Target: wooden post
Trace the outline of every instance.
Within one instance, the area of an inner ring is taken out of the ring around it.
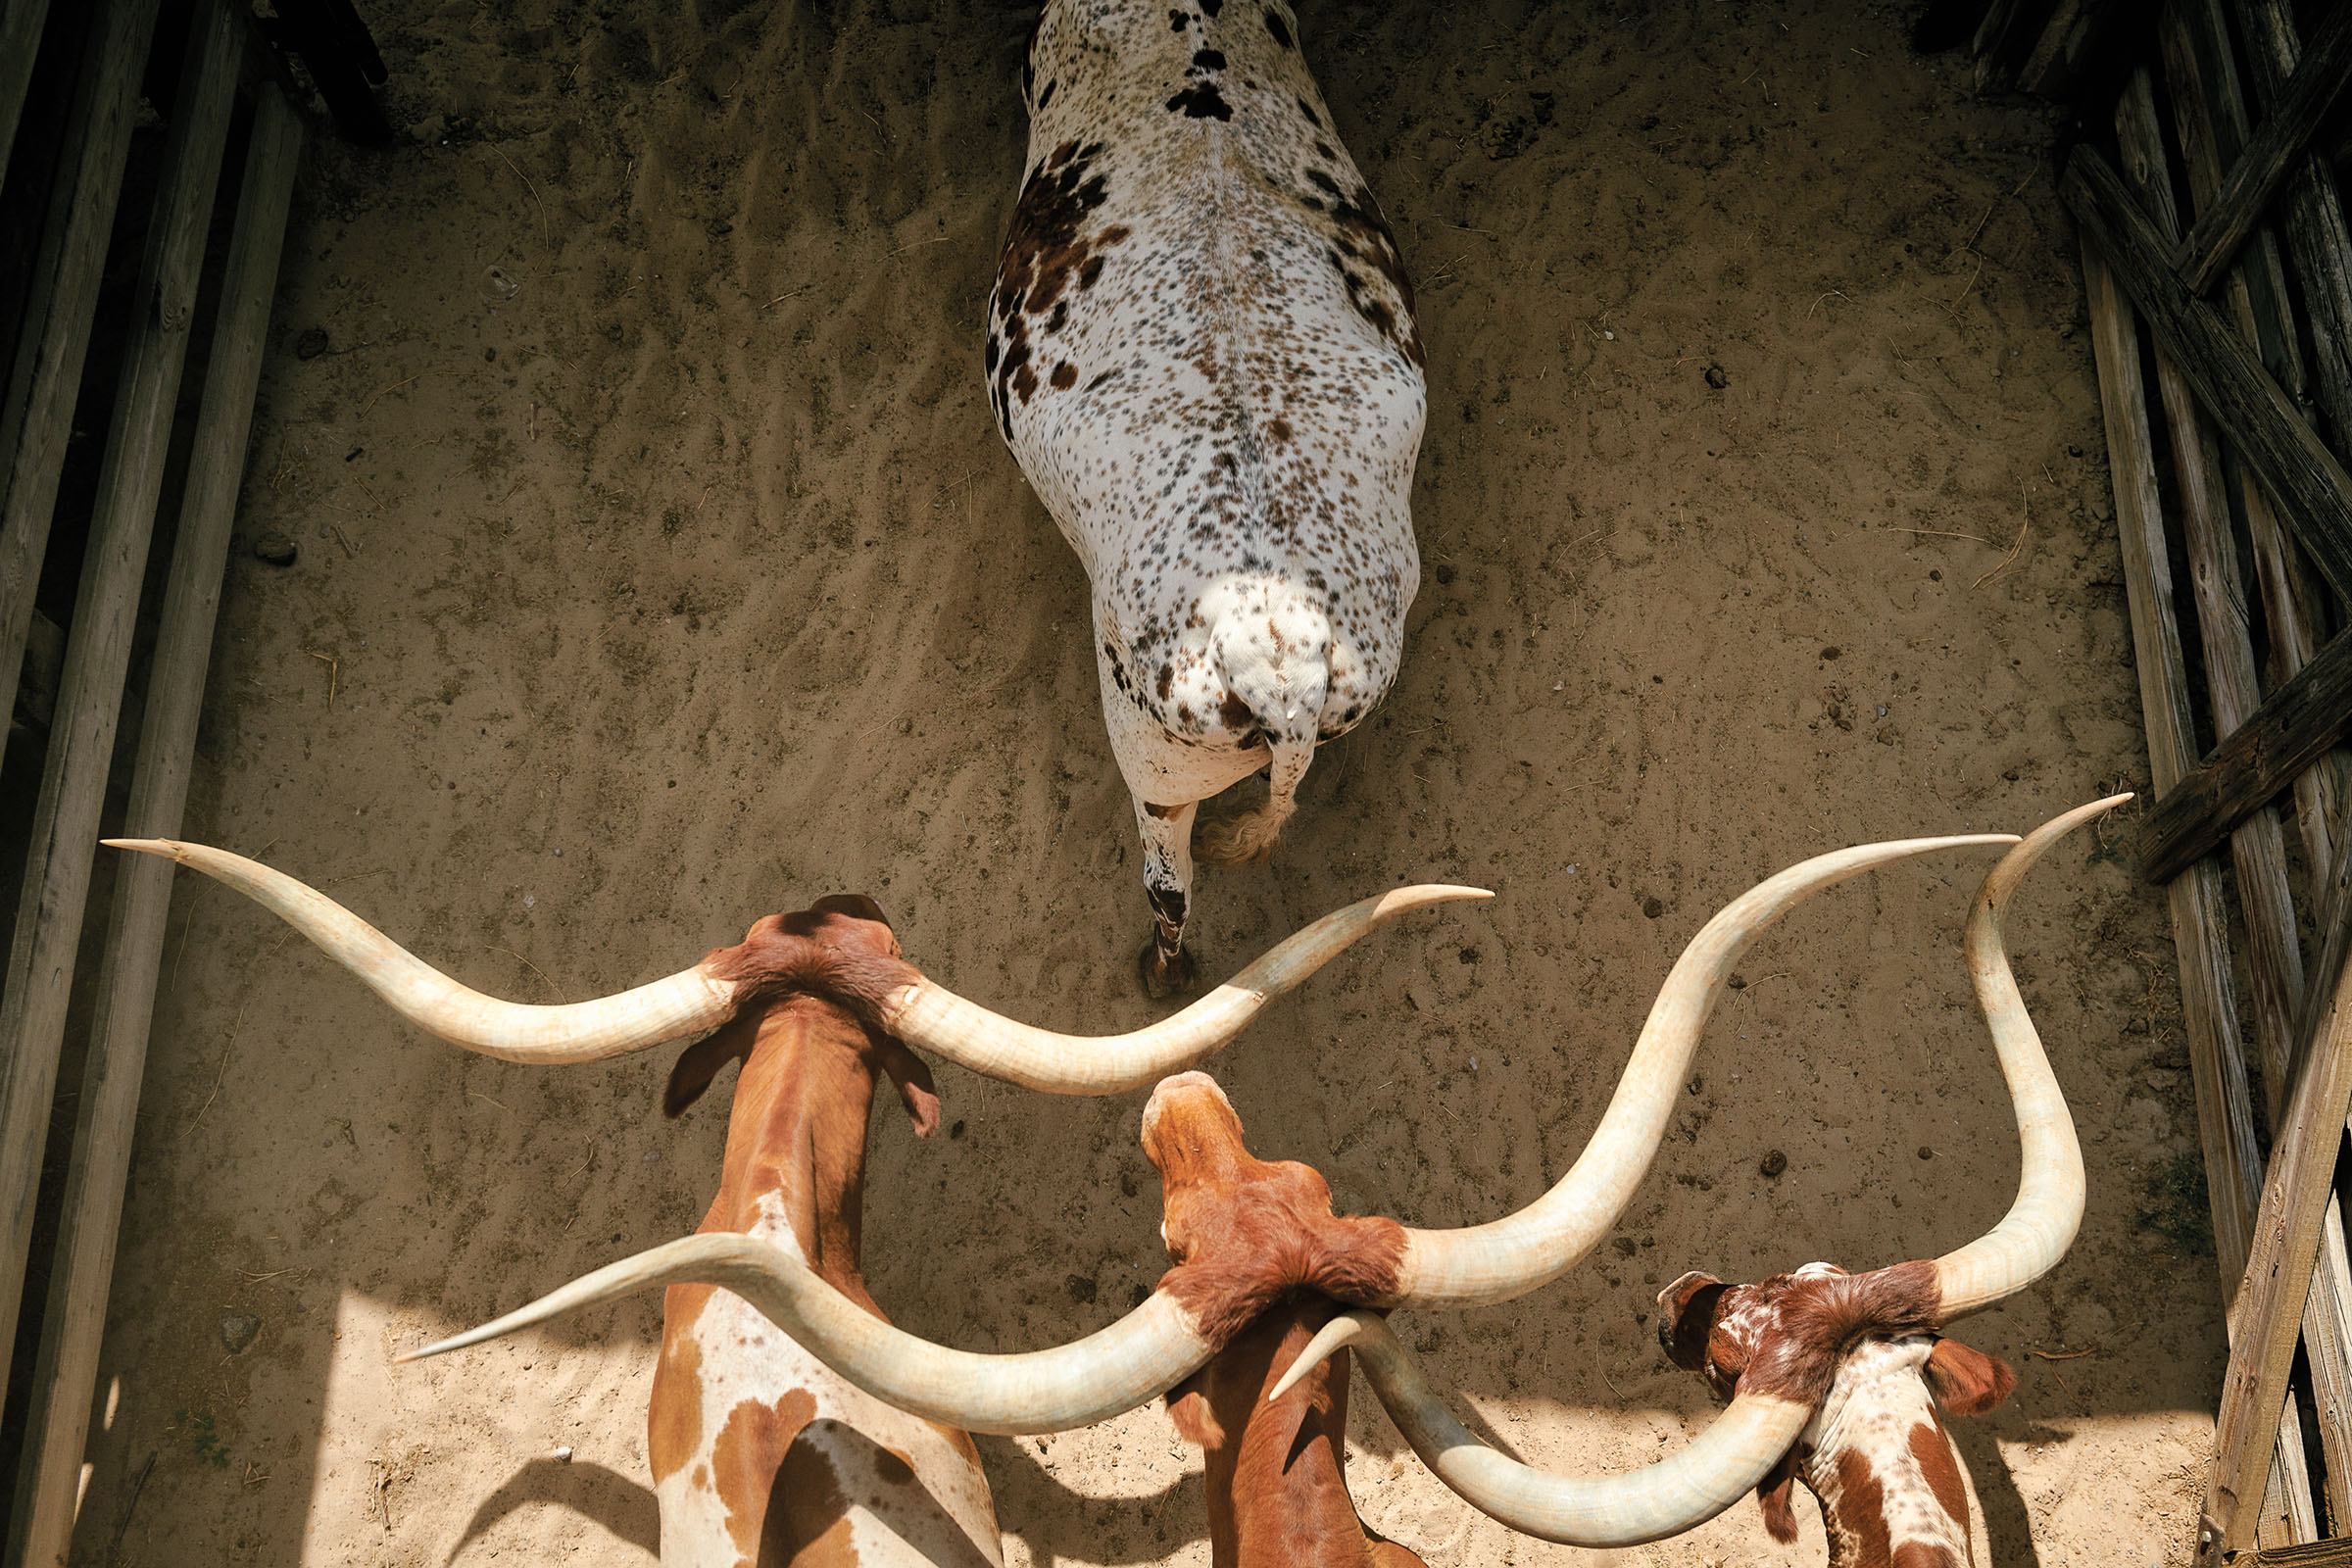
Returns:
[[[2194,733],[2166,549],[2136,331],[2129,302],[2095,248],[2086,240],[2082,248],[2083,273],[2115,497],[2118,531],[2154,784],[2161,791],[2181,776],[2194,755]],[[2239,1041],[2220,871],[2209,863],[2197,863],[2167,886],[2221,1279],[2226,1297],[2235,1294],[2251,1245],[2251,1230],[2262,1166]],[[2282,1443],[2270,1488],[2281,1499],[2310,1494],[2300,1445]]]
[[[2215,730],[2226,735],[2233,731],[2261,705],[2247,609],[2231,529],[2219,444],[2169,355],[2158,350],[2155,368],[2178,478],[2183,534]],[[2241,911],[2247,930],[2256,1038],[2272,1124],[2283,1106],[2294,1018],[2303,984],[2295,915],[2288,888],[2282,836],[2276,814],[2265,806],[2247,814],[2231,832],[2230,848]],[[2161,234],[2178,231],[2149,76],[2144,69],[2133,73],[2118,103],[2117,124],[2125,174]]]
[[[2228,26],[2217,0],[2183,0],[2169,11],[2161,35],[2192,205],[2200,212],[2216,198],[2229,161],[2250,136],[2251,116],[2237,86]],[[2282,684],[2307,664],[2318,647],[2314,589],[2263,488],[2240,466],[2238,486],[2269,635],[2264,673],[2269,688]],[[2226,302],[2245,340],[2259,346],[2266,366],[2299,404],[2307,383],[2278,245],[2268,228],[2258,232],[2256,265],[2231,270]],[[2344,760],[2339,752],[2326,758],[2293,780],[2295,816],[2314,884],[2324,885],[2331,879],[2334,849],[2332,829]],[[2319,301],[2311,311],[2322,385],[2340,371]],[[2346,1517],[2352,1519],[2352,1491],[2345,1495]]]
[[[2176,375],[2163,388],[2173,433],[2215,731],[2229,735],[2260,704],[2247,609],[2211,432]],[[2296,1016],[2306,1001],[2296,921],[2278,816],[2267,807],[2249,815],[2230,835],[2232,869],[2244,921],[2268,1116],[2273,1130],[2280,1127],[2299,1046]],[[2243,123],[2226,39],[2213,0],[2180,0],[2165,16],[2160,35],[2192,202],[2209,201],[2219,186],[2222,165],[2218,131]],[[2352,1270],[2339,1236],[2324,1253],[2304,1313],[2303,1336],[2330,1519],[2352,1519]],[[2227,302],[2244,336],[2291,388],[2301,382],[2277,251],[2266,231],[2228,279]],[[2150,80],[2144,71],[2134,73],[2118,105],[2118,129],[2126,172],[2161,233],[2178,233]],[[2258,483],[2240,469],[2241,491],[2259,572],[2274,591],[2264,602],[2275,641],[2281,635],[2280,618],[2303,611],[2285,592],[2294,564]],[[2329,833],[2320,786],[2324,764],[2298,777],[2298,801],[2311,807],[2304,828],[2316,886],[2326,887]],[[2297,1542],[2323,1535],[2305,1496],[2289,1499]],[[2191,40],[2191,20],[2204,24],[2204,38]]]
[[[2178,273],[2192,293],[2204,294],[2220,278],[2274,198],[2352,76],[2352,8],[2336,6],[2328,17],[2257,134],[2238,159],[2212,207],[2178,247]]]
[[[16,689],[125,161],[138,89],[160,0],[122,0],[108,7],[78,93],[64,154],[71,172],[61,171],[27,302],[21,343],[0,413],[0,460],[15,452],[0,499],[0,692]]]
[[[145,565],[233,97],[242,33],[225,0],[201,0],[196,11],[138,286],[139,317],[125,349],[56,714],[51,730],[0,1012],[0,1346],[14,1342],[65,1018]]]
[[[2352,447],[2352,234],[2332,177],[2320,155],[2307,151],[2290,175],[2282,208],[2289,254],[2302,291],[2306,321],[2313,343],[2314,392],[2328,418],[2339,453]],[[2276,109],[2300,56],[2300,46],[2286,0],[2239,0],[2237,11],[2248,44],[2249,62],[2257,99],[2267,109]]]
[[[172,863],[139,856],[126,859],[119,874],[39,1351],[6,1561],[14,1568],[64,1568],[71,1544],[83,1452],[172,883]],[[262,82],[258,102],[153,666],[124,833],[136,837],[177,837],[180,829],[229,535],[232,526],[301,136],[299,122],[273,83]]]
[[[2321,1035],[2297,1083],[2289,1118],[2276,1144],[2256,1221],[2254,1247],[2231,1317],[2231,1353],[2217,1424],[2215,1465],[2208,1484],[2197,1544],[2199,1564],[2218,1565],[2224,1554],[2255,1544],[2255,1509],[2244,1506],[2280,1429],[2281,1409],[2321,1241],[2346,1118],[2352,1111],[2352,965],[2327,977],[2331,990]]]
[[[0,176],[5,174],[46,20],[49,0],[0,0]]]

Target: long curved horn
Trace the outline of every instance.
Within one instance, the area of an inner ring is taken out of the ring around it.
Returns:
[[[1114,1323],[1085,1339],[1046,1351],[989,1355],[946,1348],[901,1331],[852,1302],[788,1250],[754,1236],[717,1231],[683,1238],[605,1267],[491,1323],[401,1356],[403,1362],[465,1348],[647,1288],[687,1283],[712,1284],[741,1296],[845,1380],[900,1409],[965,1430],[1008,1434],[1056,1432],[1092,1424],[1144,1404],[1208,1362],[1215,1349],[1198,1335],[1183,1305],[1159,1292]]]
[[[613,997],[563,1005],[516,1004],[482,995],[443,975],[336,903],[287,875],[226,851],[173,840],[117,840],[107,845],[161,856],[214,877],[278,914],[413,1022],[452,1044],[503,1059],[531,1063],[584,1062],[640,1050],[715,1027],[732,1015],[736,987],[699,965]],[[1483,889],[1424,884],[1395,889],[1328,914],[1285,940],[1218,989],[1166,1019],[1128,1034],[1094,1039],[1056,1034],[1007,1020],[923,978],[893,991],[879,1005],[884,1025],[906,1042],[983,1074],[1056,1094],[1102,1095],[1129,1089],[1199,1061],[1228,1044],[1263,1007],[1367,933],[1407,911],[1448,901],[1493,897]]]
[[[1446,902],[1492,898],[1488,890],[1450,885],[1419,885],[1394,889],[1326,915],[1283,941],[1225,983],[1172,1016],[1122,1036],[1094,1038],[1058,1034],[1003,1017],[925,979],[902,989],[883,1004],[883,1017],[890,1030],[905,1042],[990,1077],[1052,1093],[1101,1096],[1142,1086],[1204,1060],[1237,1036],[1267,1003],[1283,995],[1359,938],[1403,912]]]
[[[1551,1541],[1586,1546],[1626,1546],[1680,1533],[1721,1512],[1758,1484],[1802,1432],[1812,1413],[1807,1403],[1743,1389],[1704,1434],[1682,1450],[1642,1470],[1605,1478],[1564,1477],[1535,1469],[1495,1452],[1458,1424],[1379,1314],[1361,1310],[1335,1317],[1313,1338],[1267,1396],[1275,1398],[1342,1345],[1355,1344],[1373,1388],[1406,1441],[1439,1478],[1469,1502],[1511,1528]],[[1941,1322],[1988,1304],[2045,1273],[2062,1255],[2080,1224],[2085,1189],[2070,1115],[2014,981],[2004,945],[2000,916],[2027,871],[2064,835],[2132,797],[2121,794],[2066,812],[2023,839],[1990,872],[1978,893],[1966,938],[1969,966],[2016,1107],[2024,1153],[2019,1196],[2006,1217],[1987,1235],[1936,1261]]]
[[[506,1060],[528,1063],[586,1063],[711,1029],[732,1015],[735,985],[707,974],[701,964],[610,998],[568,1004],[537,1005],[509,1003],[474,992],[423,962],[344,907],[294,878],[246,858],[204,845],[169,840],[110,839],[105,845],[168,858],[218,880],[274,912],[417,1026],[455,1045]]]
[[[2018,842],[2016,835],[1986,834],[1914,839],[1855,847],[1810,858],[1760,883],[1717,913],[1690,942],[1673,968],[1652,1008],[1599,1125],[1571,1170],[1550,1191],[1515,1214],[1483,1225],[1448,1231],[1409,1230],[1396,1291],[1381,1307],[1458,1307],[1503,1301],[1544,1285],[1573,1267],[1605,1238],[1646,1172],[1686,1083],[1704,1024],[1728,976],[1758,935],[1802,900],[1857,874],[1939,850]]]
[[[2022,1150],[2020,1186],[2013,1206],[1988,1234],[1936,1260],[1941,1318],[1946,1322],[1993,1303],[2037,1279],[2061,1259],[2079,1229],[2085,1202],[2085,1177],[2071,1114],[2016,983],[2006,952],[2003,924],[2007,904],[2028,871],[2059,838],[2133,798],[2127,792],[2081,807],[2046,823],[2018,844],[1987,876],[1976,899],[1964,940],[1967,964],[2014,1103]]]
[[[1797,1440],[1812,1416],[1809,1405],[1764,1394],[1740,1393],[1697,1439],[1648,1467],[1606,1477],[1567,1477],[1536,1469],[1492,1449],[1457,1421],[1378,1313],[1359,1310],[1332,1318],[1298,1357],[1269,1399],[1342,1345],[1353,1343],[1372,1388],[1408,1445],[1441,1481],[1474,1506],[1517,1531],[1548,1541],[1590,1547],[1626,1546],[1674,1536],[1726,1510],[1754,1488]]]

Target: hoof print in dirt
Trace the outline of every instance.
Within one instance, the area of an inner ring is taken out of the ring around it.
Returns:
[[[282,567],[291,566],[298,560],[299,550],[293,540],[281,534],[270,533],[260,536],[253,544],[252,551],[256,559],[272,565]]]

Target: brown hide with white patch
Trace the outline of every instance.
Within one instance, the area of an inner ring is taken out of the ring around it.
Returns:
[[[649,1412],[649,1453],[660,1505],[663,1563],[878,1567],[884,1564],[1000,1565],[1002,1546],[978,1455],[968,1435],[898,1411],[841,1381],[740,1298],[707,1286],[675,1286],[666,1293],[662,1344]],[[864,1141],[878,1073],[892,1079],[920,1137],[935,1132],[939,1113],[927,1067],[903,1045],[871,1024],[870,1001],[895,983],[899,952],[878,907],[864,898],[828,898],[807,912],[762,920],[740,946],[715,956],[760,987],[730,1022],[681,1054],[664,1104],[672,1116],[696,1100],[726,1061],[741,1058],[718,1193],[699,1230],[753,1233],[798,1254],[829,1283],[879,1318],[859,1269]]]
[[[1800,1480],[1820,1503],[1834,1568],[1958,1568],[1975,1563],[1966,1476],[1938,1413],[1980,1415],[2002,1403],[2016,1384],[2008,1365],[1936,1333],[1940,1303],[1934,1263],[1911,1262],[1858,1276],[1820,1262],[1753,1284],[1729,1286],[1701,1273],[1687,1274],[1660,1293],[1659,1342],[1675,1364],[1701,1374],[1720,1402],[1741,1390],[1775,1394],[1814,1405],[1814,1414],[1795,1446],[1757,1489],[1769,1534],[1785,1544],[1798,1539],[1789,1485]]]
[[[1351,1299],[1374,1299],[1393,1285],[1403,1233],[1392,1220],[1335,1218],[1325,1179],[1306,1165],[1256,1160],[1244,1146],[1239,1118],[1214,1082],[1199,1072],[1163,1079],[1145,1110],[1143,1144],[1163,1182],[1163,1239],[1178,1262],[1161,1284],[1184,1300],[1212,1343],[1230,1335],[1214,1361],[1168,1393],[1168,1410],[1183,1437],[1204,1447],[1213,1564],[1218,1568],[1424,1568],[1419,1556],[1365,1530],[1348,1493],[1343,1458],[1350,1361],[1342,1350],[1271,1404],[1264,1396],[1337,1307],[1324,1291]]]

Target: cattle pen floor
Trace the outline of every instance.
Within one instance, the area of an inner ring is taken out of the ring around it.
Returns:
[[[660,975],[827,891],[872,891],[924,969],[963,994],[1067,1030],[1144,1019],[1133,965],[1147,926],[1133,827],[1098,711],[1084,575],[998,440],[980,378],[981,306],[1021,169],[1020,12],[986,4],[466,5],[371,4],[398,145],[321,144],[295,217],[239,526],[299,544],[293,566],[232,562],[187,831],[305,876],[468,983],[524,1000],[573,1000]],[[1413,502],[1425,566],[1400,681],[1376,716],[1320,756],[1273,862],[1200,877],[1202,969],[1221,976],[1307,917],[1401,879],[1481,882],[1500,897],[1401,922],[1346,956],[1213,1062],[1261,1153],[1315,1163],[1347,1205],[1446,1227],[1525,1203],[1574,1159],[1673,956],[1718,906],[1784,863],[1860,840],[2028,826],[2147,773],[2075,248],[2053,192],[2048,111],[1969,93],[1965,61],[1911,53],[1907,7],[1870,4],[1377,7],[1305,3],[1302,45],[1417,280],[1432,410]],[[651,1562],[658,1529],[643,1448],[657,1297],[416,1368],[391,1356],[697,1225],[719,1167],[724,1093],[664,1123],[665,1053],[561,1070],[467,1057],[408,1028],[257,908],[187,876],[179,883],[106,1348],[78,1557],[130,1565]],[[1650,1297],[1688,1267],[1746,1279],[1822,1256],[1860,1268],[1941,1251],[1990,1227],[2015,1182],[2017,1147],[1957,948],[1980,858],[1952,855],[1876,875],[1804,907],[1760,946],[1713,1021],[1688,1102],[1612,1244],[1563,1282],[1510,1306],[1400,1319],[1467,1418],[1550,1468],[1630,1468],[1684,1441],[1712,1409],[1655,1348]],[[2084,1134],[2089,1217],[2061,1270],[1962,1332],[2021,1373],[2007,1407],[1956,1429],[2001,1564],[2175,1563],[2185,1553],[2225,1348],[2163,901],[2087,837],[2038,870],[2011,924],[2018,968]],[[913,1332],[974,1348],[1037,1348],[1102,1327],[1165,1266],[1135,1093],[1098,1102],[1040,1097],[940,1068],[948,1134],[919,1145],[886,1103],[871,1133],[866,1269],[877,1299]],[[1011,1564],[1206,1564],[1200,1463],[1155,1407],[1052,1441],[981,1439]],[[1358,1385],[1349,1474],[1366,1520],[1440,1565],[1588,1560],[1475,1516],[1425,1473]],[[1819,1517],[1803,1503],[1798,1545],[1771,1544],[1752,1503],[1623,1561],[1821,1563]],[[249,1348],[224,1349],[223,1315],[260,1320]]]

